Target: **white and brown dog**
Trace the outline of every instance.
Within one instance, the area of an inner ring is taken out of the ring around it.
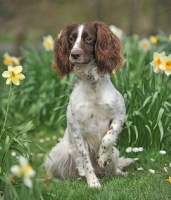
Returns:
[[[129,165],[134,159],[119,157],[119,151],[114,147],[118,134],[121,132],[125,117],[125,107],[123,97],[115,88],[111,82],[109,74],[115,69],[117,69],[121,66],[122,60],[120,53],[120,41],[110,30],[107,25],[101,22],[90,22],[92,23],[74,24],[74,23],[66,26],[63,30],[60,37],[54,44],[54,54],[55,58],[53,67],[58,70],[59,75],[62,76],[66,75],[72,71],[77,75],[73,91],[72,91],[67,109],[67,127],[63,138],[51,151],[45,163],[46,169],[49,176],[60,177],[64,179],[77,176],[85,176],[90,187],[100,187],[100,184],[96,174],[124,174],[121,170],[124,167]]]

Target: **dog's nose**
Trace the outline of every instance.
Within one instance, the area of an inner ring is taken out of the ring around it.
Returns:
[[[73,51],[72,53],[71,51],[71,57],[74,59],[78,59],[81,55],[81,53],[77,51]]]

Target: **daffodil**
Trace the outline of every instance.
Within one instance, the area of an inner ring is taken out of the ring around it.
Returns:
[[[171,33],[169,36],[169,40],[171,41]]]
[[[8,85],[12,82],[13,84],[18,85],[20,84],[20,80],[22,80],[26,77],[21,73],[23,68],[21,67],[23,66],[15,66],[17,67],[8,66],[8,71],[4,71],[2,74],[3,77],[6,78],[7,78],[6,83]]]
[[[162,63],[162,58],[166,57],[165,56],[165,52],[160,53],[154,52],[153,56],[153,60],[154,61],[150,62],[150,64],[153,68],[153,70],[156,74],[157,73],[164,71],[160,68],[160,66]]]
[[[23,177],[24,184],[28,187],[30,188],[32,187],[32,183],[31,176],[32,178],[35,174],[35,172],[32,168],[28,162],[28,161],[25,157],[21,156],[19,158],[19,165],[15,165],[10,168],[12,169],[10,169],[13,175],[19,177]]]
[[[43,45],[46,51],[53,50],[54,41],[51,35],[47,35],[49,36],[44,36],[43,39]]]
[[[12,66],[19,66],[20,64],[20,59],[22,58],[12,57],[11,56],[11,60]]]
[[[151,43],[154,44],[156,44],[158,41],[158,37],[156,36],[150,36],[150,38],[149,38]]]
[[[120,40],[123,36],[123,31],[119,28],[113,25],[110,25],[109,28]]]
[[[6,52],[3,56],[3,63],[8,66],[16,66],[20,65],[20,58],[21,60],[20,56],[19,58],[12,56],[11,56],[7,53]]]
[[[151,42],[146,38],[142,38],[144,39],[140,40],[138,45],[141,50],[146,51],[150,49],[151,47]]]
[[[169,176],[168,182],[171,183],[171,176]]]
[[[166,56],[161,59],[162,62],[160,66],[160,69],[164,70],[165,73],[168,77],[171,73],[171,54],[168,56]]]
[[[6,52],[3,56],[3,63],[8,66],[9,65],[11,65],[11,56],[7,53]]]

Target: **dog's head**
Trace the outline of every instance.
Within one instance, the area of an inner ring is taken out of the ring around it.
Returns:
[[[112,33],[107,25],[101,22],[95,22],[91,22],[82,24],[75,24],[75,23],[67,25],[63,30],[58,40],[55,41],[54,48],[54,57],[55,57],[54,61],[53,68],[58,70],[59,75],[62,76],[66,75],[72,71],[74,65],[80,65],[88,64],[91,62],[95,62],[99,73],[101,74],[110,73],[115,69],[117,69],[121,66],[122,58],[120,52],[121,47],[119,39]]]

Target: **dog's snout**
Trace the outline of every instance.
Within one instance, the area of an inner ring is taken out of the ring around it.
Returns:
[[[81,55],[81,51],[80,53],[77,49],[77,51],[71,51],[71,57],[74,59],[78,59]]]

